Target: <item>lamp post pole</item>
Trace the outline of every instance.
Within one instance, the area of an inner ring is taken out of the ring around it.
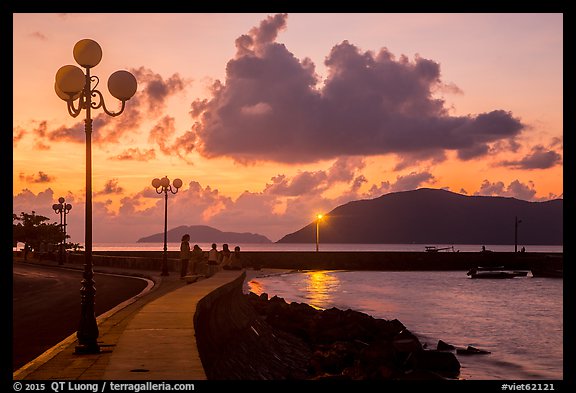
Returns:
[[[70,210],[71,210],[72,206],[71,204],[66,204],[64,198],[60,197],[58,200],[59,204],[53,204],[52,207],[56,214],[60,214],[60,225],[63,232],[64,236],[63,240],[60,245],[59,256],[59,265],[63,265],[63,255],[65,251],[66,247],[65,248],[66,242],[66,217]]]
[[[119,115],[125,110],[125,102],[133,96],[137,89],[137,81],[131,73],[122,70],[114,72],[108,79],[108,88],[112,96],[121,101],[121,109],[117,112],[111,112],[106,108],[102,93],[96,89],[100,81],[97,76],[91,76],[90,69],[99,64],[102,57],[102,49],[98,43],[90,39],[83,39],[76,43],[73,50],[74,59],[84,70],[74,65],[65,65],[57,71],[55,81],[55,93],[67,103],[68,113],[75,118],[85,109],[86,156],[85,237],[85,260],[81,292],[81,314],[79,326],[77,333],[78,343],[76,347],[76,353],[99,353],[100,349],[97,340],[99,333],[94,311],[95,287],[92,259],[92,166],[91,143],[92,125],[91,110],[101,108],[108,115],[114,117]]]
[[[323,215],[321,214],[317,214],[316,218],[316,252],[320,251],[319,250],[319,225],[320,221],[323,217]]]
[[[519,220],[517,216],[515,216],[515,252],[517,252],[518,236],[518,224],[522,222],[522,220]]]
[[[164,236],[163,255],[161,276],[169,276],[167,258],[167,212],[168,194],[169,190],[172,194],[176,194],[182,185],[182,180],[178,178],[173,180],[172,184],[171,186],[170,181],[167,176],[166,176],[161,179],[156,178],[152,180],[152,185],[155,189],[158,194],[164,193]],[[172,185],[174,188],[173,190]]]

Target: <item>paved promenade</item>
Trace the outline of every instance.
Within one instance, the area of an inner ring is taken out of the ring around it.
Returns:
[[[213,276],[190,283],[181,280],[177,272],[170,272],[170,276],[162,276],[156,271],[129,270],[109,267],[94,267],[94,271],[108,273],[140,276],[153,280],[155,285],[151,285],[139,295],[121,304],[97,318],[99,330],[98,342],[102,348],[99,354],[75,354],[76,334],[72,335],[13,373],[13,380],[207,380],[197,349],[194,325],[194,315],[198,301],[218,288],[240,278],[244,271],[220,271]],[[29,262],[57,266],[57,262],[47,261],[43,262],[31,261]],[[65,268],[82,268],[77,265],[64,265]]]

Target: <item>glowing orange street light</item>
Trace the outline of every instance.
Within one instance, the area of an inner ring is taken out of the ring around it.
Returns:
[[[320,251],[319,250],[319,226],[320,220],[324,217],[323,214],[317,214],[316,217],[317,218],[316,223],[316,252]]]

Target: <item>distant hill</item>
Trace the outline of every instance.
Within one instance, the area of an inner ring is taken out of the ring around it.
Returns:
[[[476,196],[468,196],[440,189],[421,188],[417,190],[392,193],[370,200],[353,201],[340,206],[329,212],[319,225],[320,243],[411,244],[514,244],[515,228],[515,217],[522,221],[518,226],[518,245],[563,245],[563,200],[559,199],[543,202],[530,202],[508,197]],[[316,239],[316,221],[295,232],[285,236],[277,243],[314,243]]]
[[[167,242],[180,242],[183,235],[187,233],[190,235],[192,244],[197,243],[230,243],[234,244],[243,243],[271,243],[271,240],[262,235],[249,233],[223,232],[217,229],[207,226],[197,225],[191,226],[180,226],[167,231]],[[156,242],[164,242],[164,232],[137,239],[137,243]]]

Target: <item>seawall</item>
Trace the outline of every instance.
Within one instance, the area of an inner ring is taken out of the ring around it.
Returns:
[[[241,258],[245,267],[290,269],[295,270],[347,270],[418,271],[467,270],[476,266],[503,266],[510,269],[529,269],[536,267],[552,265],[561,267],[563,263],[563,253],[501,252],[351,252],[344,251],[332,252],[308,252],[288,251],[284,252],[252,251],[241,252]],[[112,266],[132,269],[161,270],[163,255],[163,251],[95,251],[93,255],[93,266]],[[168,271],[177,272],[180,264],[177,251],[167,251]],[[84,254],[80,252],[68,254],[68,263],[84,264]]]
[[[310,352],[301,341],[271,327],[260,318],[242,293],[242,289],[246,274],[244,272],[235,280],[214,290],[197,303],[194,319],[198,350],[208,380],[279,380],[289,378],[304,378],[306,363],[302,360],[310,357]]]

